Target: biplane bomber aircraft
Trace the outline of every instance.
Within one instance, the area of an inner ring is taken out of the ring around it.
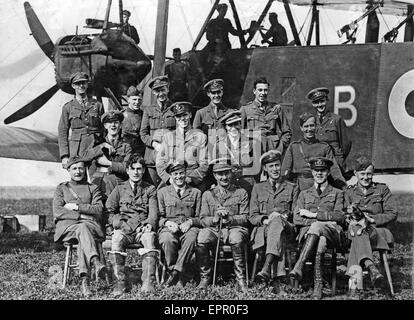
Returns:
[[[324,85],[330,89],[330,104],[333,111],[344,118],[353,144],[348,161],[363,153],[370,156],[380,173],[412,173],[414,168],[414,29],[413,16],[414,0],[280,0],[285,10],[293,40],[284,47],[261,47],[251,43],[259,30],[251,27],[248,35],[239,37],[240,46],[227,51],[221,61],[206,63],[202,48],[198,48],[208,21],[214,14],[216,6],[222,2],[228,2],[233,14],[232,24],[241,29],[237,8],[238,1],[225,1],[215,0],[195,41],[191,50],[183,54],[190,67],[190,97],[194,106],[203,106],[207,104],[206,97],[201,89],[205,79],[223,78],[225,82],[224,103],[236,108],[252,99],[253,80],[259,76],[265,76],[271,83],[270,96],[284,107],[290,115],[294,134],[293,139],[299,138],[299,124],[295,120],[301,112],[311,109],[305,95],[310,89]],[[129,85],[138,85],[151,72],[150,57],[123,35],[120,29],[123,23],[121,14],[118,22],[108,21],[112,1],[108,1],[107,11],[104,20],[87,19],[87,27],[103,29],[97,33],[85,35],[78,34],[65,36],[53,43],[35,13],[36,8],[25,2],[24,8],[32,35],[47,56],[55,63],[57,84],[5,119],[6,125],[0,126],[0,157],[59,162],[56,134],[14,127],[9,124],[29,116],[44,105],[59,89],[71,93],[68,83],[70,74],[76,71],[87,71],[92,79],[92,93],[98,97],[108,97],[113,100],[115,107],[120,107],[122,97]],[[343,43],[330,45],[320,44],[320,21],[319,14],[322,7],[337,10],[360,10],[358,18],[336,31]],[[156,38],[152,76],[161,75],[165,60],[166,25],[169,0],[158,0],[157,28],[160,32]],[[309,6],[310,18],[307,35],[300,37],[301,29],[294,17],[294,11],[305,6]],[[380,14],[399,16],[400,23],[394,26],[385,34],[379,34]],[[251,26],[257,26],[262,24],[272,6],[273,0],[263,0],[263,10]],[[366,22],[365,43],[356,43],[355,35],[361,22]],[[397,33],[404,33],[404,42],[396,42]],[[119,1],[119,12],[122,12],[122,1]]]

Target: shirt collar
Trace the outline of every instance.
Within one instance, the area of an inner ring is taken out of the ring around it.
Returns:
[[[322,192],[325,190],[328,184],[328,183],[326,180],[324,183],[320,185],[320,188]],[[315,189],[319,186],[318,185],[315,181],[314,185]]]

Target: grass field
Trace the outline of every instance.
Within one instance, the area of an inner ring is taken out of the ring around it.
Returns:
[[[76,275],[71,284],[64,290],[49,286],[50,281],[53,277],[49,274],[49,267],[58,265],[63,268],[64,254],[62,246],[53,243],[53,223],[50,191],[38,190],[37,199],[34,191],[29,189],[24,192],[19,191],[20,199],[16,199],[16,191],[11,192],[0,189],[1,193],[0,206],[0,215],[23,214],[43,214],[47,216],[46,231],[37,233],[12,233],[0,234],[0,299],[82,299],[79,288],[79,279]],[[195,282],[189,282],[184,289],[158,287],[155,294],[145,295],[140,294],[140,271],[136,268],[139,262],[135,253],[128,256],[129,274],[131,281],[131,291],[121,299],[146,299],[225,300],[238,299],[269,300],[278,299],[283,300],[310,299],[312,279],[311,269],[307,271],[307,275],[298,291],[293,291],[289,285],[285,285],[285,294],[273,294],[271,289],[263,285],[252,284],[248,294],[241,294],[237,289],[231,275],[225,279],[219,278],[218,287],[201,292],[197,290]],[[393,203],[399,213],[398,220],[390,227],[397,242],[390,260],[391,270],[396,294],[394,299],[401,300],[414,299],[412,286],[413,272],[413,255],[414,195],[405,193],[394,194]],[[325,274],[326,278],[324,293],[326,299],[347,299],[346,293],[348,279],[344,272],[346,264],[344,257],[340,257],[338,263],[338,282],[337,293],[336,297],[330,297],[329,274]],[[94,293],[93,299],[111,299],[110,290],[102,281],[91,285]],[[381,292],[370,290],[369,279],[364,294],[364,299],[390,299],[386,292]],[[231,266],[223,266],[224,270],[219,271],[219,275],[223,274],[227,275],[227,271],[231,270]]]

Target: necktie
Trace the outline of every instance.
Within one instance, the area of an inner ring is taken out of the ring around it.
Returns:
[[[322,191],[319,184],[318,185],[316,190],[318,194],[319,197],[321,195]]]
[[[134,196],[136,196],[137,192],[137,185],[135,182],[133,189]]]
[[[276,188],[276,183],[273,183],[271,184],[273,192],[276,192],[277,186]]]
[[[178,189],[177,192],[179,198],[181,198],[181,189]]]

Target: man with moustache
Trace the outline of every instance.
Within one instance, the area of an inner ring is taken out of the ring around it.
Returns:
[[[368,271],[373,286],[379,288],[384,287],[384,277],[374,265],[373,250],[379,250],[390,251],[394,241],[393,235],[387,227],[389,224],[397,219],[397,213],[391,204],[391,192],[385,184],[373,181],[374,171],[374,165],[367,157],[361,156],[355,160],[354,167],[354,173],[357,179],[357,183],[348,187],[345,191],[345,203],[348,213],[352,214],[355,205],[362,211],[363,215],[357,223],[348,222],[348,238],[351,242],[348,260],[348,267],[347,274],[353,266],[360,270],[361,279],[362,277],[362,267]],[[351,296],[358,297],[358,292],[351,292]],[[362,280],[360,285],[362,290]]]
[[[290,242],[294,242],[295,232],[295,227],[293,223],[293,211],[299,192],[298,187],[292,183],[281,179],[281,156],[280,152],[271,150],[261,156],[260,162],[265,173],[268,178],[267,180],[254,185],[252,195],[250,201],[250,212],[249,221],[254,227],[250,237],[252,244],[252,249],[255,251],[264,247],[265,251],[265,262],[260,272],[256,276],[256,281],[266,283],[270,280],[271,268],[274,263],[277,262],[277,273],[273,282],[273,289],[275,293],[279,292],[279,282],[286,276],[285,265],[285,247]]]
[[[167,167],[171,161],[186,161],[188,165],[187,168],[186,183],[203,191],[207,188],[204,180],[208,170],[207,149],[206,145],[207,141],[207,137],[202,131],[191,127],[192,103],[183,101],[172,104],[170,108],[174,115],[176,122],[176,129],[167,133],[164,135],[160,150],[157,154],[156,159],[156,164],[157,172],[163,182],[162,187],[170,182],[170,176],[167,171]]]
[[[158,186],[161,180],[157,173],[155,162],[157,154],[161,149],[161,143],[164,135],[169,131],[176,128],[176,122],[174,118],[174,114],[170,107],[172,102],[168,99],[169,87],[169,81],[167,76],[159,76],[152,79],[148,84],[156,98],[156,100],[154,104],[145,108],[143,115],[140,131],[140,136],[146,147],[144,159],[148,169],[149,177],[153,185]]]
[[[323,257],[329,243],[330,247],[340,248],[344,246],[344,234],[342,230],[345,221],[344,206],[344,196],[342,191],[331,186],[328,181],[329,169],[333,164],[332,160],[322,157],[309,159],[310,166],[314,180],[314,185],[308,189],[304,190],[300,192],[294,212],[293,222],[299,228],[298,241],[304,243],[299,258],[290,274],[292,278],[301,280],[302,276],[302,270],[305,263],[316,249],[316,255],[314,265],[314,290],[312,296],[315,299],[321,299],[323,284],[322,278],[323,272]]]
[[[216,131],[209,132],[209,130],[216,129],[223,129],[223,126],[218,119],[228,112],[236,110],[227,107],[222,103],[222,99],[224,91],[224,81],[221,79],[212,79],[206,83],[203,87],[207,95],[210,99],[210,103],[205,107],[197,111],[194,118],[193,126],[195,129],[199,129],[203,131],[207,136],[211,135],[212,137],[216,135]]]
[[[332,148],[337,163],[344,173],[345,160],[349,153],[352,145],[347,136],[347,131],[345,123],[342,117],[329,111],[327,105],[329,90],[330,89],[323,87],[313,89],[307,94],[307,98],[311,101],[313,107],[316,111],[316,138],[320,141],[327,142]]]
[[[142,141],[140,135],[140,131],[143,114],[142,106],[143,96],[143,91],[138,89],[134,86],[130,86],[127,91],[128,103],[127,107],[123,113],[124,119],[122,122],[122,133],[123,141],[127,143],[131,146],[132,153],[136,153],[144,156],[145,149],[145,145]]]
[[[121,128],[123,119],[123,115],[120,111],[112,110],[103,114],[101,120],[104,126],[105,132],[105,141],[97,146],[89,149],[85,152],[85,159],[89,161],[95,160],[96,166],[96,170],[93,174],[91,179],[93,183],[99,186],[105,201],[115,187],[128,179],[128,176],[126,172],[126,163],[131,155],[131,149],[130,145],[122,141],[121,134]]]
[[[117,281],[112,294],[115,298],[120,296],[126,291],[126,275],[125,270],[126,252],[126,248],[129,244],[138,243],[144,246],[138,251],[142,257],[142,283],[141,292],[154,292],[155,270],[158,258],[158,252],[155,248],[155,241],[158,218],[158,206],[155,186],[149,184],[142,179],[145,172],[145,164],[144,159],[140,156],[134,153],[129,159],[126,164],[127,172],[129,180],[122,184],[115,187],[106,202],[106,208],[109,215],[108,223],[113,227],[111,254],[111,259],[114,266],[115,276]]]
[[[71,85],[75,92],[74,98],[63,106],[58,128],[58,140],[60,156],[62,160],[62,165],[65,169],[69,157],[77,155],[82,156],[89,147],[96,145],[101,142],[103,133],[103,127],[100,119],[104,111],[103,105],[96,100],[87,96],[87,92],[89,80],[89,76],[83,72],[78,72],[73,74],[70,81]],[[69,137],[69,130],[71,133]]]
[[[55,192],[53,200],[53,213],[56,226],[54,237],[55,242],[65,242],[78,241],[77,252],[79,270],[79,274],[81,279],[82,293],[85,297],[91,296],[89,272],[92,264],[95,266],[97,277],[103,278],[106,271],[105,265],[101,263],[96,245],[96,241],[104,241],[105,234],[101,226],[101,221],[103,210],[103,205],[100,190],[96,185],[91,184],[86,181],[86,170],[84,160],[77,156],[68,158],[67,167],[70,177],[70,181],[59,184]]]
[[[254,82],[254,86],[253,93],[255,97],[254,100],[245,105],[240,108],[242,123],[242,128],[252,130],[260,130],[262,139],[262,153],[272,150],[277,150],[283,154],[290,142],[292,133],[286,116],[280,105],[268,102],[267,98],[268,96],[270,84],[265,77],[259,77]]]
[[[244,245],[249,241],[248,218],[248,196],[247,191],[242,188],[237,187],[231,183],[232,175],[232,168],[230,159],[223,159],[216,159],[211,162],[214,176],[217,182],[217,186],[203,193],[200,217],[201,224],[203,227],[200,231],[197,238],[196,256],[200,270],[200,275],[201,279],[198,288],[204,289],[211,283],[211,273],[210,250],[216,247],[217,241],[231,245],[234,264],[234,270],[239,288],[243,293],[247,292],[248,288],[246,276],[246,264],[244,252]],[[222,227],[220,234],[219,229],[220,223]]]
[[[200,225],[201,191],[188,185],[186,181],[187,173],[187,163],[184,161],[173,161],[167,166],[166,170],[170,177],[171,184],[158,190],[158,202],[160,214],[159,225],[160,230],[159,235],[159,242],[163,250],[169,275],[166,285],[169,286],[177,285],[184,286],[182,275],[191,258],[195,248],[198,233]]]

